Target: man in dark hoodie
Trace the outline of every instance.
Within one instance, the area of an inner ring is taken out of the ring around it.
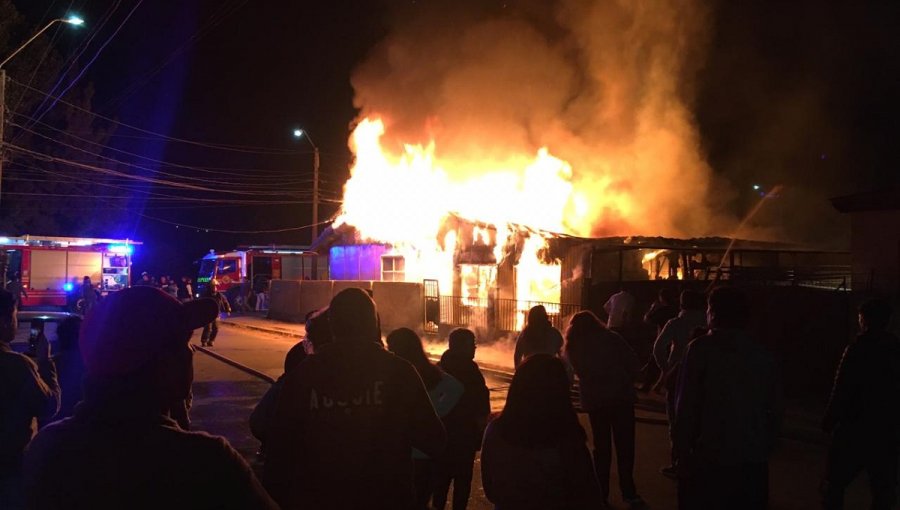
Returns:
[[[327,307],[308,313],[305,321],[306,339],[294,345],[286,355],[284,363],[284,374],[276,380],[255,407],[249,418],[250,431],[261,443],[260,452],[264,454],[266,442],[274,417],[277,403],[283,387],[286,374],[298,367],[307,356],[313,354],[332,340],[331,332],[328,323]]]
[[[450,332],[448,350],[443,353],[439,366],[446,372],[461,382],[464,387],[464,392],[458,403],[444,419],[448,437],[448,446],[444,455],[437,459],[435,469],[435,489],[432,502],[433,507],[439,510],[444,510],[451,481],[454,485],[453,510],[464,510],[467,506],[470,494],[474,460],[476,453],[480,448],[484,430],[490,411],[489,391],[478,366],[474,361],[476,342],[475,334],[467,329],[459,328]]]
[[[709,333],[694,340],[689,344],[679,370],[673,438],[678,460],[678,493],[680,509],[766,509],[768,497],[768,459],[775,442],[781,415],[781,393],[774,359],[770,353],[754,339],[748,329],[750,319],[749,304],[746,294],[736,288],[724,287],[713,290],[708,299],[707,317]]]
[[[145,285],[117,291],[99,304],[83,323],[79,341],[86,372],[83,401],[75,407],[75,415],[41,429],[25,454],[25,485],[28,507],[35,510],[105,508],[154,509],[276,509],[246,462],[223,438],[182,430],[165,414],[169,403],[186,397],[193,380],[193,351],[188,342],[194,330],[211,321],[218,311],[213,301],[202,299],[183,304],[160,290]]]
[[[351,288],[340,292],[331,301],[328,312],[333,341],[288,373],[277,406],[267,448],[268,453],[264,484],[283,509],[410,509],[414,506],[412,447],[430,456],[440,456],[446,443],[446,434],[419,376],[409,363],[386,351],[381,345],[375,304],[364,290]]]
[[[832,433],[825,484],[825,509],[843,509],[844,490],[864,468],[867,472],[872,490],[872,509],[889,509],[895,506],[900,438],[900,341],[886,330],[891,316],[891,305],[885,300],[869,300],[859,308],[859,322],[861,333],[845,350],[837,371],[831,397],[824,420],[824,430]]]

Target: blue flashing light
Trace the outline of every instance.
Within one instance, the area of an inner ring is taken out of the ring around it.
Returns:
[[[133,247],[130,245],[108,245],[108,251],[115,254],[126,255],[131,255],[133,251]]]
[[[73,284],[70,282],[68,282],[63,285],[63,287],[65,292],[71,292],[74,288]]]

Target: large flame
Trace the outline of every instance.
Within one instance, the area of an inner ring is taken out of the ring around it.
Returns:
[[[385,151],[380,142],[385,131],[384,122],[367,118],[359,123],[352,135],[351,144],[356,160],[345,188],[341,221],[353,226],[368,239],[390,242],[417,243],[425,239],[433,239],[448,213],[494,225],[518,224],[541,230],[580,235],[589,233],[591,228],[586,206],[588,198],[574,189],[571,182],[572,168],[568,163],[554,156],[544,147],[531,156],[516,156],[499,161],[482,160],[464,163],[471,168],[457,168],[460,163],[439,160],[436,156],[434,141],[425,146],[406,144],[399,155],[392,155]]]
[[[406,258],[406,280],[437,279],[444,294],[453,290],[453,256],[457,241],[451,230],[440,240],[442,228],[451,214],[491,226],[473,228],[473,242],[492,247],[498,265],[507,255],[505,249],[514,229],[524,226],[531,230],[575,234],[589,233],[591,227],[586,205],[588,198],[572,188],[572,167],[542,147],[534,155],[509,157],[501,161],[480,160],[463,170],[436,157],[434,141],[425,146],[407,144],[399,154],[392,154],[380,145],[385,129],[382,120],[366,118],[358,124],[351,137],[351,147],[357,157],[345,189],[342,211],[336,223],[352,225],[363,239],[390,244],[392,253]],[[559,303],[560,266],[540,261],[537,253],[547,244],[544,236],[533,233],[525,240],[516,267],[516,300]],[[461,272],[463,297],[471,302],[486,298],[496,279],[496,271],[463,266]]]

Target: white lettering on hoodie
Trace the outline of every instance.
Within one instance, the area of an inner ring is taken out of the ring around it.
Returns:
[[[374,381],[372,386],[355,396],[350,401],[336,400],[328,396],[320,395],[314,388],[310,392],[309,410],[330,409],[336,406],[343,408],[349,406],[355,407],[372,406],[379,406],[383,405],[383,395],[382,391],[383,385],[383,381]]]

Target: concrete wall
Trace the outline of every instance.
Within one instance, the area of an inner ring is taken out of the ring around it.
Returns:
[[[382,331],[385,335],[400,327],[407,327],[423,335],[424,309],[423,285],[419,283],[401,282],[385,282],[375,281],[372,285],[374,299],[376,303],[381,321]]]
[[[332,296],[347,288],[360,288],[371,293],[372,289],[372,281],[366,280],[333,280]]]
[[[333,295],[333,282],[329,280],[318,281],[314,280],[303,280],[300,284],[299,306],[301,313],[301,320],[305,317],[307,313],[328,306]]]
[[[423,285],[419,283],[367,281],[300,281],[272,280],[271,287],[269,318],[294,322],[302,322],[308,312],[327,306],[334,295],[344,289],[353,287],[371,291],[377,306],[384,335],[399,327],[407,327],[423,334],[424,304]]]
[[[269,306],[268,317],[272,319],[293,322],[299,322],[303,320],[304,316],[300,308],[300,282],[287,280],[271,280],[270,287]]]

